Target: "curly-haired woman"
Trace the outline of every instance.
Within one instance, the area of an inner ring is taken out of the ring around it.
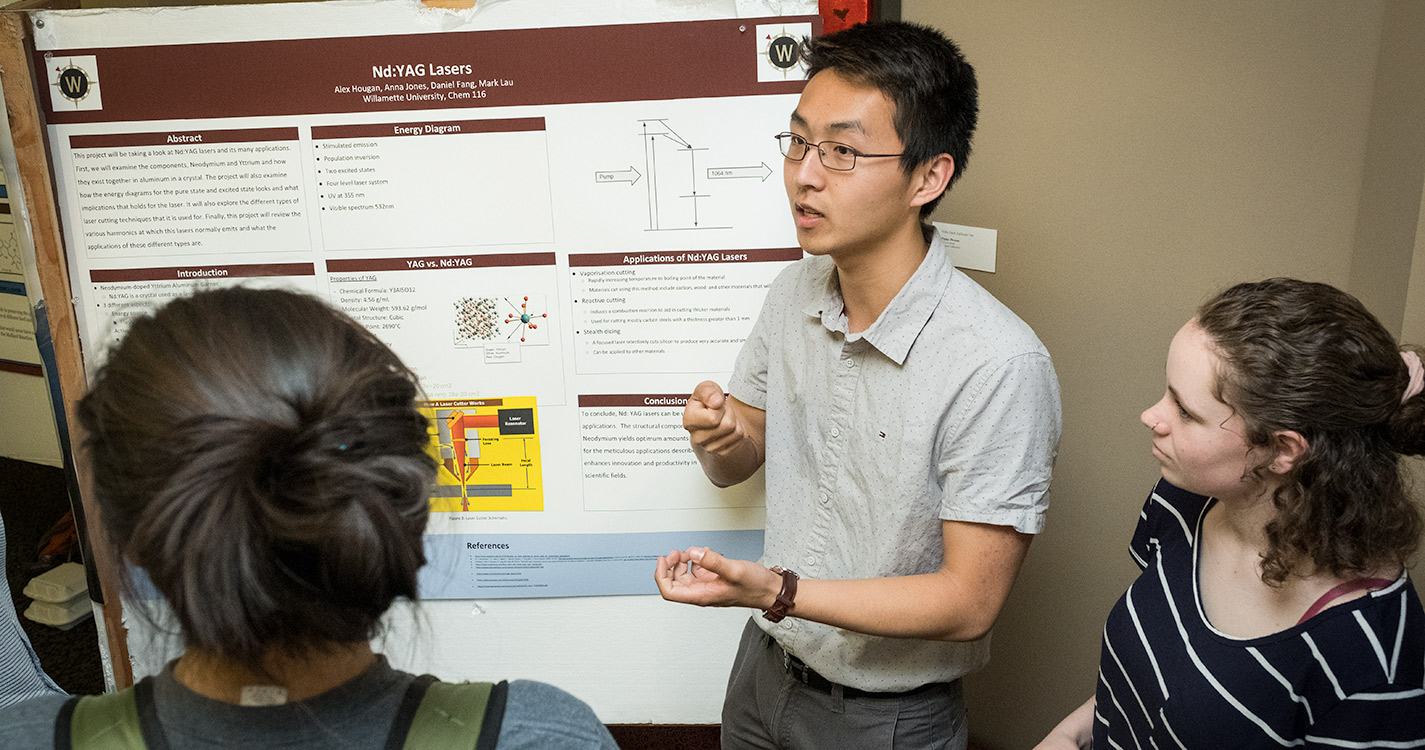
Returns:
[[[1425,747],[1425,614],[1404,567],[1421,539],[1422,520],[1401,475],[1400,456],[1425,454],[1425,374],[1416,349],[1403,350],[1357,299],[1328,285],[1283,279],[1234,286],[1206,302],[1173,339],[1167,359],[1167,393],[1141,415],[1164,476],[1145,503],[1130,550],[1144,572],[1112,609],[1105,628],[1096,695],[1057,726],[1038,747],[1049,748],[1416,748]]]

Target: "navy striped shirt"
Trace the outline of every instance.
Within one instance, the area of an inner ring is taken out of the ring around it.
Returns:
[[[1097,689],[1093,747],[1097,750],[1220,750],[1230,748],[1425,748],[1425,612],[1406,574],[1385,589],[1327,609],[1306,622],[1263,638],[1237,638],[1214,629],[1205,617],[1197,590],[1196,545],[1205,512],[1214,501],[1160,481],[1145,505],[1131,545],[1132,554],[1144,572],[1112,609],[1105,628]]]

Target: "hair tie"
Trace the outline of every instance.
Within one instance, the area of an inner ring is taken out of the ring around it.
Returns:
[[[1422,364],[1419,354],[1413,351],[1404,351],[1400,353],[1406,365],[1409,373],[1409,381],[1405,389],[1402,399],[1403,404],[1422,392],[1425,388],[1425,368]]]

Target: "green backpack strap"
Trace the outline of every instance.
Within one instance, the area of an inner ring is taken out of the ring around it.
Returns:
[[[426,674],[412,683],[388,739],[387,747],[393,750],[416,750],[464,748],[479,750],[493,750],[498,739],[504,713],[508,683],[443,683]]]
[[[59,750],[148,750],[142,732],[134,687],[114,693],[71,698],[62,708],[56,720],[55,747]]]

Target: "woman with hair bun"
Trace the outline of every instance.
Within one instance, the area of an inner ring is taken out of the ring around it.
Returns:
[[[435,463],[429,455],[428,420],[416,409],[417,379],[388,348],[353,320],[313,297],[288,291],[235,288],[200,292],[137,320],[97,373],[79,408],[103,524],[118,559],[143,569],[171,607],[186,643],[183,655],[124,696],[131,718],[101,721],[98,699],[40,698],[0,711],[0,748],[113,747],[231,748],[237,747],[382,748],[421,735],[427,740],[457,729],[462,715],[481,727],[481,748],[614,748],[614,741],[586,704],[542,682],[517,681],[474,693],[396,670],[369,645],[385,612],[397,598],[415,599]],[[441,727],[424,717],[431,696],[447,696]],[[430,747],[476,747],[469,744],[426,743]],[[138,744],[115,744],[140,735]]]
[[[1425,373],[1416,347],[1399,348],[1386,330],[1354,297],[1324,284],[1274,279],[1232,287],[1206,302],[1174,338],[1168,353],[1166,394],[1141,415],[1163,476],[1146,502],[1129,550],[1144,572],[1112,609],[1105,627],[1096,695],[1057,726],[1038,748],[1365,748],[1425,748],[1425,614],[1405,567],[1421,540],[1422,518],[1403,478],[1400,456],[1425,454]]]

